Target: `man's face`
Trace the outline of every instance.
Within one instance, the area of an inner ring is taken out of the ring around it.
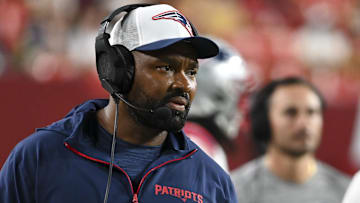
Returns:
[[[321,103],[320,99],[309,87],[299,84],[295,84],[296,85],[281,86],[276,89],[272,95],[269,102],[269,115],[271,131],[271,140],[269,144],[270,147],[276,148],[292,156],[300,156],[307,153],[312,153],[316,150],[321,138],[323,121],[322,114]]]
[[[180,43],[161,50],[148,52],[142,52],[134,51],[135,65],[136,69],[134,81],[132,88],[127,97],[131,102],[140,107],[155,110],[160,107],[168,107],[171,111],[171,117],[164,120],[155,114],[151,114],[128,108],[129,112],[137,122],[148,127],[162,130],[175,131],[179,131],[184,126],[191,103],[195,95],[196,87],[196,74],[198,70],[198,62],[194,50],[188,45],[184,43]]]

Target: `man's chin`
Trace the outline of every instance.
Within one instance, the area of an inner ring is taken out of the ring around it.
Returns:
[[[136,121],[136,122],[145,126],[149,128],[163,130],[165,130],[169,132],[177,132],[181,130],[184,126],[186,121],[187,115],[187,111],[183,112],[173,110],[172,109],[170,118],[164,119],[156,115],[141,112],[137,112],[133,111],[133,117]]]
[[[186,118],[183,118],[177,115],[173,115],[170,119],[163,121],[165,120],[158,120],[156,125],[158,129],[165,130],[169,132],[177,132],[181,130],[184,126],[186,121]]]
[[[284,148],[281,150],[287,154],[292,157],[297,158],[301,157],[312,152],[312,150],[307,149],[303,148],[299,149],[300,148],[294,149],[295,148],[290,149]]]

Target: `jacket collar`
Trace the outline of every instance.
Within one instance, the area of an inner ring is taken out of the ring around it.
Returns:
[[[84,103],[76,107],[62,120],[52,125],[55,125],[53,129],[62,131],[62,134],[64,129],[68,129],[68,133],[65,133],[69,135],[64,141],[77,150],[90,156],[100,157],[104,158],[109,156],[107,152],[100,149],[96,147],[97,141],[97,127],[98,123],[96,119],[96,111],[103,108],[107,105],[109,101],[104,99],[100,100],[91,100]],[[183,131],[174,133],[169,133],[163,145],[164,150],[176,151],[182,153],[186,153],[196,148],[191,144],[189,139]],[[66,126],[71,125],[73,126],[70,129]],[[104,157],[104,153],[106,156]]]

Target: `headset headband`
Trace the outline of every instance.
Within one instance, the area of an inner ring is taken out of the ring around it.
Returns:
[[[98,33],[98,35],[106,33],[107,26],[108,26],[113,19],[114,17],[123,12],[127,12],[127,13],[135,9],[140,7],[144,7],[154,5],[156,4],[150,4],[144,3],[142,4],[133,4],[124,6],[119,8],[115,10],[106,17],[101,21],[100,26]]]

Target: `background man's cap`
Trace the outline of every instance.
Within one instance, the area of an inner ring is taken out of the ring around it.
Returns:
[[[217,55],[219,50],[217,45],[212,41],[204,37],[196,36],[190,23],[180,12],[171,6],[164,4],[158,4],[160,5],[155,5],[137,8],[126,15],[114,25],[114,27],[110,33],[111,37],[109,41],[111,45],[121,44],[131,51],[135,50],[142,51],[150,51],[164,48],[178,42],[185,41],[190,44],[197,51],[197,58],[209,58]]]

